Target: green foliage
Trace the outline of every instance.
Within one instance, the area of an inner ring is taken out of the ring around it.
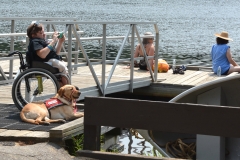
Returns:
[[[78,135],[74,137],[72,137],[73,142],[74,144],[75,152],[79,150],[82,150],[83,148],[84,134],[79,134],[81,135]]]
[[[66,148],[68,151],[70,155],[76,156],[76,152],[79,150],[82,150],[83,148],[84,138],[84,134],[79,134],[81,135],[77,135],[68,140],[65,141],[66,147]],[[102,135],[101,134],[100,141],[101,144],[104,143],[104,136]]]
[[[75,136],[70,139],[66,140],[65,143],[66,147],[65,147],[68,151],[70,155],[76,156],[76,152],[79,150],[82,150],[83,148],[83,144],[84,134],[80,134],[80,135]]]

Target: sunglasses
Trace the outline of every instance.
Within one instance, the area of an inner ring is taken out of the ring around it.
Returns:
[[[39,24],[39,22],[35,21],[32,22],[33,26],[33,27],[37,27]]]
[[[41,28],[42,28],[40,23],[36,21],[32,21],[31,26],[32,24],[31,33],[31,34],[35,34],[39,32],[40,30],[41,32]]]

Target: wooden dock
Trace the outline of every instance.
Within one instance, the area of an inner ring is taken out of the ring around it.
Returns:
[[[173,97],[186,90],[192,87],[220,78],[215,75],[208,69],[201,69],[194,67],[188,67],[184,74],[172,74],[172,70],[170,70],[166,73],[158,73],[158,78],[157,82],[152,83],[148,86],[142,88],[134,89],[133,93],[137,92],[135,93],[151,96],[162,96]],[[44,141],[57,141],[66,139],[70,138],[74,135],[78,134],[83,133],[83,118],[81,118],[61,125],[52,129],[48,132],[40,131],[16,130],[0,129],[0,140],[27,140]],[[87,65],[83,67],[79,67],[77,73],[72,75],[72,84],[78,86],[81,90],[97,86]],[[110,83],[120,82],[122,81],[129,80],[130,74],[130,69],[126,69],[126,64],[119,64],[116,68]],[[1,96],[0,103],[5,104],[13,104],[11,93],[12,84],[5,84],[0,86],[0,92]],[[145,78],[150,80],[151,79],[149,71],[139,70],[138,68],[134,68],[134,78],[137,79]],[[101,83],[101,65],[94,65],[94,69],[98,77]],[[8,73],[8,68],[9,66],[8,61],[1,61],[1,66],[4,72]],[[14,71],[17,71],[19,66],[19,61],[14,59]],[[102,134],[107,132],[114,127],[102,127]],[[109,73],[112,65],[106,65],[106,73]]]
[[[186,90],[192,87],[214,80],[222,77],[218,77],[209,69],[204,69],[197,67],[188,67],[184,74],[173,74],[171,69],[166,73],[158,73],[158,77],[157,82],[153,82],[148,86],[141,88],[135,89],[133,93],[137,93],[154,96],[173,97]],[[92,87],[96,87],[96,84],[92,75],[87,65],[83,67],[78,67],[77,73],[72,74],[72,84],[78,86],[81,90],[85,90]],[[127,69],[127,65],[119,64],[116,68],[109,84],[124,81],[130,80],[130,69]],[[12,84],[5,84],[0,86],[0,91],[1,97],[0,103],[13,104],[11,93]],[[134,79],[136,80],[145,78],[151,80],[149,71],[139,70],[138,68],[134,68]],[[93,66],[99,81],[101,82],[101,75],[102,69],[100,64]],[[1,66],[4,72],[8,73],[9,65],[9,61],[1,61]],[[17,72],[19,65],[19,61],[14,59],[14,66],[13,71]],[[106,78],[111,69],[112,65],[106,65]]]

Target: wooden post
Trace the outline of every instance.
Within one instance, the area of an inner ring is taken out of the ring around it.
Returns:
[[[239,115],[240,115],[240,111],[239,107],[223,106],[212,105],[196,104],[175,103],[156,101],[135,100],[115,98],[97,97],[85,97],[85,105],[84,125],[109,126],[117,127],[122,128],[132,128],[163,131],[170,132],[185,133],[200,134],[220,136],[227,137],[240,137],[240,130],[239,126],[240,122]]]
[[[92,125],[85,125],[84,123],[84,144],[83,149],[85,150],[100,151],[100,136],[101,128],[100,126]]]

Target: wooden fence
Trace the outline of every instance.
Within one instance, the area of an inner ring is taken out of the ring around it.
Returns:
[[[131,128],[151,130],[156,130],[169,132],[184,133],[199,134],[240,138],[240,130],[239,126],[240,122],[240,109],[237,107],[196,104],[190,104],[176,103],[136,100],[122,99],[99,97],[86,97],[85,100],[84,132],[84,150],[100,151],[100,126],[112,126],[122,128]]]

